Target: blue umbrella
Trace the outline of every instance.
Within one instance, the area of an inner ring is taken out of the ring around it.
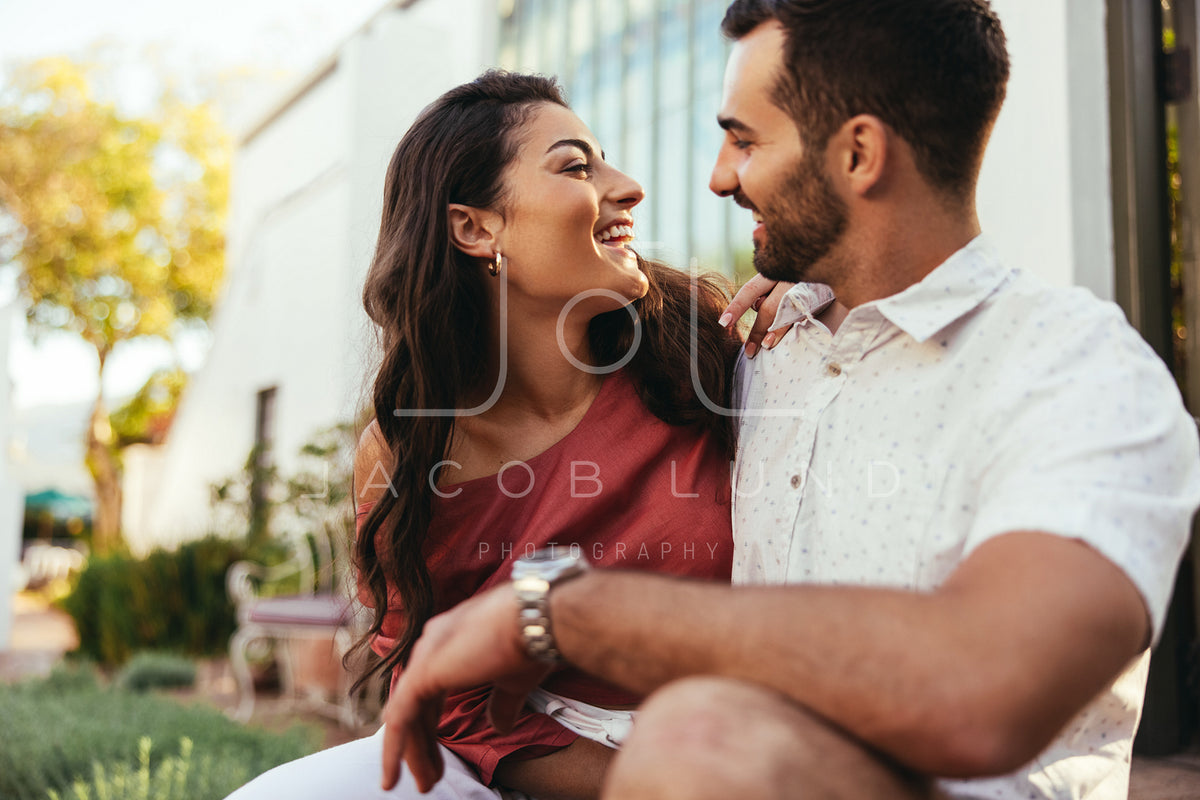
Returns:
[[[46,513],[59,520],[66,520],[74,518],[91,518],[93,507],[92,501],[85,496],[68,494],[54,488],[25,495],[25,510],[27,515],[40,515]]]

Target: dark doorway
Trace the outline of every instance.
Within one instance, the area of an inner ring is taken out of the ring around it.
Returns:
[[[1197,20],[1195,0],[1108,0],[1108,27],[1116,297],[1132,323],[1172,369],[1193,415],[1200,411],[1200,275],[1197,268],[1197,235],[1200,230],[1200,119],[1195,92]],[[1196,532],[1181,566],[1165,628],[1151,664],[1143,722],[1134,748],[1141,754],[1160,755],[1177,752],[1194,743],[1200,730],[1200,695],[1196,681],[1200,671],[1200,645],[1197,638]]]

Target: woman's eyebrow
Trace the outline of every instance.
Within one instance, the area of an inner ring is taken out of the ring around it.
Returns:
[[[563,147],[575,147],[582,151],[588,159],[594,158],[594,151],[590,144],[583,140],[579,139],[564,139],[556,142],[549,147],[546,152],[549,153],[556,149]],[[599,158],[606,161],[604,152],[602,150]]]

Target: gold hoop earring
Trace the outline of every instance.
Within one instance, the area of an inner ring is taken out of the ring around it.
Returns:
[[[503,267],[503,257],[501,251],[497,250],[493,261],[488,263],[488,271],[491,276],[495,277],[499,275]]]

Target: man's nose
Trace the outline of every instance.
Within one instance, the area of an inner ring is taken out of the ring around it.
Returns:
[[[710,178],[709,187],[712,192],[721,197],[726,197],[735,193],[739,186],[736,171],[727,166],[723,157],[719,154],[712,171]]]

